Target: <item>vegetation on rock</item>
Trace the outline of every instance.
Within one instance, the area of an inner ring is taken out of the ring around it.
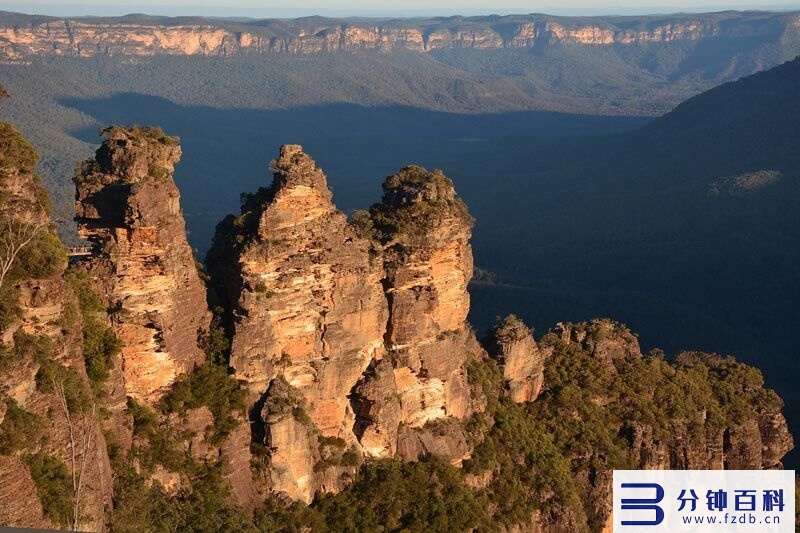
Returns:
[[[36,490],[45,515],[63,528],[69,529],[72,524],[73,516],[73,505],[72,484],[70,472],[64,462],[53,456],[45,453],[40,452],[25,457],[25,462],[29,469],[32,478],[36,486]]]

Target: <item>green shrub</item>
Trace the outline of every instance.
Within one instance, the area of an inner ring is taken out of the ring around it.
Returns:
[[[113,367],[114,358],[121,350],[122,344],[113,331],[102,319],[106,312],[100,297],[91,285],[85,270],[78,268],[71,268],[66,271],[66,278],[78,300],[78,305],[83,318],[82,342],[83,354],[87,373],[96,397],[101,394],[103,384],[108,377],[110,371]]]
[[[206,358],[209,364],[222,367],[227,367],[229,355],[230,342],[223,327],[212,327],[209,333],[203,340],[203,347],[206,354]]]
[[[36,279],[50,277],[64,269],[67,263],[67,250],[56,235],[48,231],[41,231],[30,243],[21,250],[12,269],[11,275],[12,279]]]
[[[196,368],[191,372],[182,376],[175,382],[171,391],[161,399],[159,406],[166,413],[185,413],[187,409],[192,409],[207,405],[214,417],[214,430],[213,440],[217,441],[228,435],[237,423],[234,413],[238,411],[243,411],[245,407],[246,392],[239,383],[228,375],[226,369],[217,365],[207,364]]]
[[[30,361],[40,362],[52,358],[54,349],[52,340],[46,336],[38,336],[26,333],[22,330],[18,330],[14,333],[12,345],[7,345],[0,343],[0,371],[7,371],[15,365],[24,364]]]
[[[167,494],[157,483],[151,485],[129,465],[115,465],[114,498],[114,509],[111,526],[112,531],[138,533],[142,531],[153,532],[201,531],[250,532],[256,531],[243,510],[231,505],[227,486],[222,480],[216,467],[203,466],[191,479],[191,487],[182,488],[176,495]]]
[[[41,391],[47,393],[57,393],[54,384],[62,387],[66,401],[68,410],[72,413],[87,409],[90,403],[84,384],[77,373],[72,369],[66,367],[60,363],[51,359],[46,359],[40,362],[40,367],[35,377],[37,388]]]
[[[62,461],[50,455],[43,453],[37,453],[24,458],[36,487],[36,491],[45,515],[63,528],[69,528],[72,524],[72,518],[73,510],[71,477],[67,467]]]
[[[192,458],[184,452],[178,449],[177,445],[182,439],[168,427],[160,425],[157,413],[146,406],[140,404],[128,396],[127,401],[128,412],[131,416],[133,421],[133,436],[136,442],[132,452],[139,460],[141,468],[148,473],[152,472],[156,465],[161,465],[169,470],[177,472],[190,473],[194,471],[196,466]]]
[[[84,313],[98,313],[106,310],[98,293],[92,288],[88,272],[80,267],[74,267],[65,270],[65,278],[69,284],[78,299],[80,310]]]
[[[97,396],[100,392],[102,385],[108,377],[110,369],[113,368],[113,359],[121,350],[122,344],[111,329],[94,317],[85,317],[83,331],[83,352],[86,370],[94,391]]]
[[[402,463],[396,460],[380,461],[363,466],[358,477],[346,490],[336,495],[318,495],[313,504],[313,508],[324,520],[323,530],[336,532],[353,531],[463,531],[491,529],[492,523],[488,511],[489,505],[485,495],[474,492],[463,483],[462,473],[456,468],[438,459],[427,457],[415,463]],[[303,513],[294,519],[303,518]]]
[[[5,401],[6,405],[6,411],[4,419],[0,428],[0,454],[5,455],[9,455],[34,443],[40,431],[40,426],[41,422],[40,417],[27,411],[18,405],[14,399],[9,398]]]
[[[5,330],[20,317],[19,298],[18,291],[11,284],[6,282],[0,288],[0,331]]]
[[[122,136],[143,140],[155,142],[166,145],[174,146],[179,144],[180,138],[176,136],[169,136],[159,126],[144,126],[136,125],[124,126],[114,125],[101,130],[101,137],[106,140],[111,139],[115,137]]]
[[[365,210],[355,210],[351,215],[349,219],[349,223],[359,237],[365,239],[372,239],[374,229],[372,220],[369,212]]]

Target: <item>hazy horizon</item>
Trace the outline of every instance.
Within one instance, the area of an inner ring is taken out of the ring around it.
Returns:
[[[750,1],[733,1],[722,3],[709,2],[699,6],[663,0],[652,2],[632,2],[612,5],[603,1],[589,0],[565,1],[553,6],[550,0],[543,2],[518,2],[507,7],[485,6],[483,1],[457,0],[438,2],[436,7],[430,7],[428,3],[416,0],[404,2],[402,7],[396,7],[390,1],[363,2],[356,0],[340,3],[334,7],[317,5],[313,2],[296,2],[294,6],[285,6],[285,0],[257,4],[250,0],[242,0],[232,5],[222,5],[194,0],[174,0],[168,5],[150,0],[140,2],[108,4],[91,1],[57,2],[0,2],[0,10],[37,15],[66,16],[118,16],[135,13],[163,16],[247,17],[254,18],[292,18],[316,15],[335,17],[389,17],[438,16],[541,13],[566,16],[627,15],[663,14],[683,12],[697,13],[730,10],[800,10],[800,1],[773,1],[768,4]]]

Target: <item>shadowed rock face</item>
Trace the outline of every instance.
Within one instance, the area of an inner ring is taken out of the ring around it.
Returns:
[[[74,178],[76,186],[76,209],[80,235],[92,243],[94,251],[86,263],[110,309],[119,311],[112,314],[113,328],[124,345],[116,367],[121,375],[115,376],[127,396],[152,404],[182,374],[203,361],[204,356],[198,342],[211,323],[204,288],[199,278],[192,253],[186,239],[185,226],[179,203],[179,194],[172,178],[174,165],[178,162],[181,152],[176,138],[167,136],[158,128],[126,128],[112,127],[103,132],[104,141],[93,160],[84,162]]]

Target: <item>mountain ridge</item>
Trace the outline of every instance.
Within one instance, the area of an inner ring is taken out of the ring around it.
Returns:
[[[244,52],[310,54],[336,51],[371,50],[388,51],[400,48],[420,52],[454,48],[489,49],[566,45],[623,46],[707,39],[752,38],[769,38],[775,41],[800,41],[800,12],[723,11],[714,13],[641,16],[564,17],[539,14],[465,17],[401,18],[345,18],[306,17],[295,19],[261,19],[237,21],[199,17],[166,17],[143,15],[112,17],[61,18],[0,12],[0,52],[7,60],[21,61],[28,57],[46,55],[71,55],[82,57],[97,55],[151,56],[164,54],[228,56]]]

